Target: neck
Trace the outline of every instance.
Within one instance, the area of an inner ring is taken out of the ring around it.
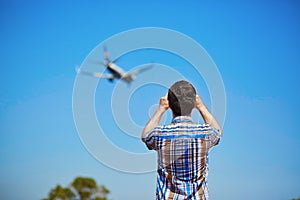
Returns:
[[[172,115],[173,119],[174,117],[183,116],[187,116],[191,117],[191,114],[187,115],[175,115],[173,112]]]

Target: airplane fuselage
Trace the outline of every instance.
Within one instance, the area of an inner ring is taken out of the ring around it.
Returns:
[[[115,64],[111,62],[107,62],[109,63],[106,63],[106,66],[110,73],[114,75],[113,76],[117,78],[121,78],[123,74],[123,70],[120,68]]]
[[[114,77],[117,78],[121,79],[127,82],[128,83],[129,83],[134,80],[134,77],[131,75],[127,75],[124,70],[115,64],[111,62],[107,62],[106,65],[107,68]]]

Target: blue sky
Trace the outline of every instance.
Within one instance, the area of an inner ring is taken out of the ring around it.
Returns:
[[[110,199],[154,199],[155,187],[155,173],[137,174],[123,173],[105,166],[99,162],[86,150],[79,137],[73,120],[72,105],[72,93],[76,74],[74,70],[99,43],[113,35],[129,29],[143,27],[164,27],[184,33],[195,40],[205,48],[218,67],[226,90],[227,110],[222,143],[211,152],[209,181],[211,198],[216,200],[237,199],[288,199],[299,196],[300,162],[299,108],[300,24],[299,15],[300,3],[290,0],[260,1],[189,1],[101,1],[21,1],[12,0],[0,2],[1,49],[0,120],[0,177],[0,199],[40,199],[47,196],[49,190],[57,184],[65,186],[77,176],[87,176],[95,178],[99,184],[104,184],[111,192]],[[113,132],[108,138],[121,148],[132,151],[147,152],[140,140],[128,137],[115,125],[109,108],[105,107],[110,101],[110,95],[117,83],[112,84],[104,80],[96,91],[96,112],[99,120],[105,124],[104,129]],[[133,52],[122,57],[118,64],[127,70],[144,62],[154,61],[172,66],[194,83],[199,78],[197,90],[202,93],[205,102],[209,107],[210,101],[206,86],[200,78],[189,71],[189,65],[175,56],[162,52],[148,51],[146,52]],[[153,85],[138,89],[133,95],[128,108],[134,121],[141,126],[147,122],[149,107],[158,102],[159,97],[166,92],[165,88]],[[146,72],[139,77],[148,76]]]

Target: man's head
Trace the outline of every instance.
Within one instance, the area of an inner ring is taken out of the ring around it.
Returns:
[[[191,115],[191,112],[195,105],[196,97],[196,91],[192,84],[186,81],[182,80],[177,82],[172,85],[168,91],[168,95],[169,107],[170,107],[172,111],[174,116],[186,116]]]

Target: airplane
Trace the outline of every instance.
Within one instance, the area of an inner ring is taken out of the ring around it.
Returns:
[[[98,72],[90,72],[79,69],[81,68],[76,68],[77,73],[80,74],[86,75],[98,78],[106,78],[110,81],[112,82],[116,79],[119,79],[124,81],[129,84],[130,83],[134,80],[136,79],[136,75],[147,70],[148,70],[153,67],[151,64],[147,65],[148,66],[141,67],[137,69],[130,72],[125,72],[122,68],[115,64],[115,61],[117,60],[112,61],[109,59],[109,55],[107,50],[105,46],[104,48],[104,57],[105,61],[103,64],[110,73],[111,74],[105,74]]]

